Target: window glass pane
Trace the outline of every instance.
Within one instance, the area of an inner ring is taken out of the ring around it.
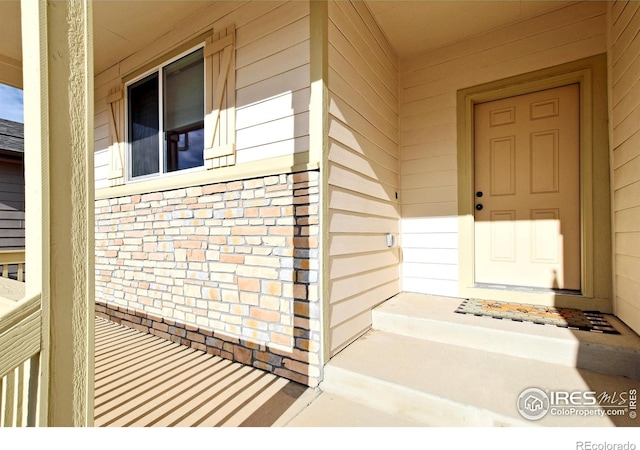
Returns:
[[[164,124],[166,140],[166,165],[165,170],[168,172],[202,166],[204,162],[203,158],[204,140],[204,67],[203,50],[199,49],[165,67],[163,73],[164,79]]]
[[[131,176],[136,177],[159,172],[159,144],[158,75],[154,74],[130,86],[128,91],[130,127],[129,132],[131,147]]]
[[[169,131],[192,125],[203,120],[204,112],[204,68],[203,51],[201,49],[180,59],[165,67],[164,72],[164,85],[165,95],[164,102],[165,112],[164,116],[165,129]]]
[[[194,129],[180,132],[167,132],[167,137],[166,168],[167,172],[192,168],[202,166],[203,162],[204,136],[204,129],[202,125],[198,124]]]

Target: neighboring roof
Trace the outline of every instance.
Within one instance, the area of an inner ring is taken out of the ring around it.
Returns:
[[[23,129],[24,127],[22,123],[10,121],[4,119],[0,119],[0,151],[18,152],[23,153],[24,151],[24,133]]]

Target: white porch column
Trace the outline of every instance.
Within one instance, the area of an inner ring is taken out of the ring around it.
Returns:
[[[59,426],[89,426],[93,425],[94,329],[94,260],[93,100],[93,55],[91,1],[77,0],[47,2],[21,0],[25,129],[26,237],[27,296],[42,293],[42,336],[40,425]]]

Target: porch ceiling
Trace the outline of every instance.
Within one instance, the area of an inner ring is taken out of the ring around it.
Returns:
[[[538,15],[574,2],[557,0],[512,0],[506,1],[474,0],[470,1],[436,0],[417,0],[409,1],[387,0],[364,0],[371,10],[383,31],[400,57],[404,57],[439,47],[527,17]],[[94,47],[95,73],[99,73],[142,48],[168,32],[179,24],[188,23],[188,18],[211,6],[212,2],[205,1],[111,0],[95,0],[94,5]],[[0,0],[0,62],[20,62],[22,58],[20,30],[20,0]]]
[[[174,1],[140,0],[132,1],[110,0],[95,0],[93,9],[94,21],[94,65],[96,75],[127,56],[132,54],[170,31],[176,26],[202,10],[210,6],[212,2],[198,1]],[[19,62],[22,60],[21,49],[20,0],[0,0],[0,60],[8,58]]]
[[[520,20],[542,14],[547,11],[560,8],[575,1],[547,0],[503,0],[499,1],[479,0],[466,1],[450,0],[417,0],[409,1],[387,0],[365,0],[381,28],[400,58],[431,50]]]

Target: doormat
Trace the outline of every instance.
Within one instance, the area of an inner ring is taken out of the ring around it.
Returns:
[[[457,313],[523,322],[530,322],[543,325],[552,325],[572,329],[612,334],[620,334],[613,326],[608,323],[604,315],[597,311],[583,311],[578,309],[549,307],[537,305],[474,299],[468,299],[463,301],[455,311]]]

